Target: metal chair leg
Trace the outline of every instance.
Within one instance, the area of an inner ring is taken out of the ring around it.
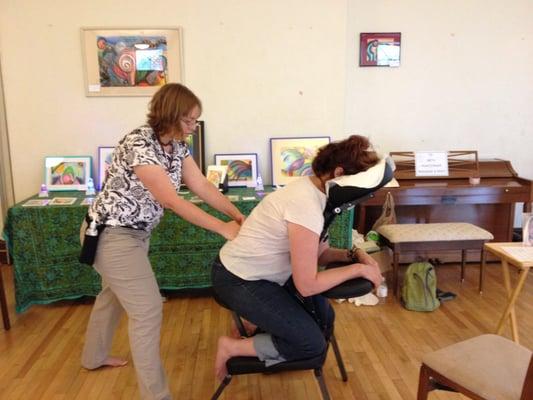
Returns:
[[[330,400],[330,398],[328,390],[323,377],[322,368],[317,368],[315,369],[314,370],[314,374],[318,382],[321,392],[323,400]]]
[[[231,311],[231,314],[238,329],[241,336],[244,337],[248,337],[248,335],[245,328],[243,323],[240,317],[235,311]]]
[[[334,352],[342,379],[345,383],[348,379],[344,363],[337,343],[336,338],[334,334],[332,334],[330,339]]]
[[[217,400],[220,395],[225,388],[230,382],[232,378],[232,375],[229,374],[225,376],[225,377],[217,389],[215,393],[212,397],[211,400]]]

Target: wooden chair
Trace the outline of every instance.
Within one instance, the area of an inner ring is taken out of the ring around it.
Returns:
[[[502,400],[533,400],[533,354],[530,350],[503,337],[491,334],[485,334],[449,346],[424,356],[420,370],[417,400],[426,400],[430,390],[449,390],[459,392],[468,397],[477,400],[497,399]]]

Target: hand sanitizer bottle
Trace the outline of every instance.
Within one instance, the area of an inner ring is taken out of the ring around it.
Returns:
[[[48,192],[46,184],[42,184],[40,187],[40,190],[38,196],[39,198],[48,197]]]
[[[92,178],[88,178],[86,192],[85,194],[88,196],[95,195],[95,191],[94,182]]]
[[[255,191],[263,191],[264,189],[262,178],[260,174],[258,174],[258,178],[257,176]]]
[[[384,302],[385,304],[386,300],[388,293],[388,289],[387,284],[385,279],[384,279],[377,289],[376,293],[378,298],[379,298],[379,303],[383,304]]]

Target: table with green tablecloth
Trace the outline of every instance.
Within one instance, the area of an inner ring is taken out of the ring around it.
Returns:
[[[81,204],[86,195],[82,192],[51,192],[50,197],[66,197],[77,198],[73,205],[48,205],[40,207],[31,207],[23,206],[29,199],[22,201],[9,209],[3,235],[8,245],[14,269],[16,308],[16,312],[22,312],[34,304],[45,304],[60,300],[78,298],[84,296],[95,296],[101,288],[100,278],[93,268],[79,263],[78,258],[80,251],[79,228],[89,206]],[[192,289],[211,287],[210,266],[225,240],[220,236],[193,225],[169,211],[165,211],[165,215],[152,234],[150,244],[149,257],[161,289]],[[333,247],[347,248],[351,247],[351,231],[353,223],[353,211],[341,214],[330,228],[330,241]],[[248,188],[231,188],[227,194],[244,215],[248,215],[261,199],[263,194]],[[228,221],[228,218],[204,203],[200,202],[196,204],[207,212]],[[185,198],[191,199],[191,194],[184,194]],[[265,193],[272,189],[267,187]]]

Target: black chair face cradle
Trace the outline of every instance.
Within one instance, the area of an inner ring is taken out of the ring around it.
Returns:
[[[379,164],[361,173],[351,176],[344,176],[328,182],[326,192],[328,198],[324,215],[325,222],[323,231],[321,235],[321,240],[326,240],[328,228],[338,214],[351,208],[366,198],[373,192],[383,186],[392,179],[392,167],[383,159]],[[309,359],[289,361],[283,362],[267,367],[264,362],[255,357],[234,357],[229,359],[226,364],[228,372],[213,396],[212,400],[218,399],[224,389],[230,382],[234,375],[239,375],[257,373],[273,373],[285,371],[308,370],[313,370],[318,383],[324,400],[331,399],[324,380],[322,368],[325,362],[329,345],[332,345],[334,352],[343,381],[348,381],[347,375],[339,348],[333,332],[329,332],[326,336],[327,347],[324,353],[317,357]],[[373,291],[373,283],[363,278],[357,278],[345,282],[320,294],[328,298],[335,299],[361,296]],[[239,316],[235,312],[230,310],[242,337],[248,336]],[[316,318],[313,308],[312,301],[301,296],[302,306]],[[228,307],[215,295],[216,301],[224,307]],[[333,268],[343,265],[339,263],[326,268]]]

